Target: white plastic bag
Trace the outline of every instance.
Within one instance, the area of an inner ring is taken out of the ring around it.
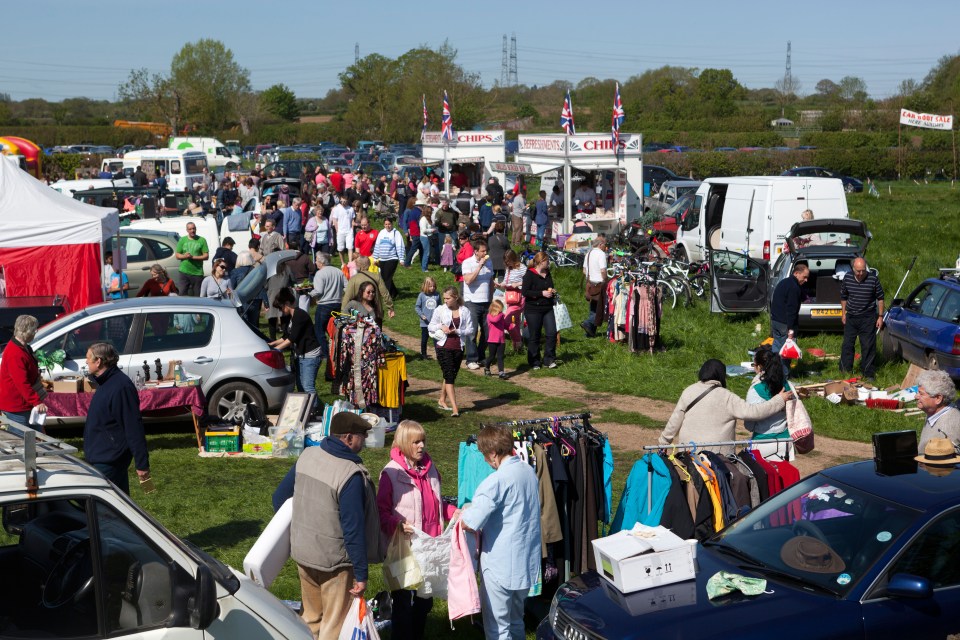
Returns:
[[[366,606],[366,601],[362,598],[355,598],[347,615],[337,640],[380,640],[373,618],[372,613]]]
[[[417,590],[417,596],[421,598],[435,598],[447,599],[447,580],[450,557],[451,544],[454,527],[452,522],[440,536],[434,538],[415,528],[411,543],[411,548],[421,570],[423,581]]]

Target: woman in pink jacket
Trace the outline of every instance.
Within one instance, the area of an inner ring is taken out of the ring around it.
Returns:
[[[380,474],[377,503],[384,540],[388,541],[399,525],[409,535],[416,528],[433,537],[440,535],[443,530],[443,520],[452,520],[460,512],[454,505],[441,502],[440,476],[425,448],[425,431],[420,423],[405,419],[398,425],[390,455],[391,459]],[[418,598],[413,590],[398,590],[391,593],[393,601],[392,623],[393,637],[416,640],[423,638],[427,616],[433,606],[433,599]]]

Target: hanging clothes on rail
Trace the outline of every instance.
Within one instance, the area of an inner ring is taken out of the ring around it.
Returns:
[[[335,384],[339,383],[336,392],[344,396],[354,405],[364,409],[368,405],[379,405],[378,380],[379,369],[385,366],[386,362],[382,342],[382,332],[375,323],[358,318],[353,322],[344,324],[338,336],[337,354],[338,358]]]

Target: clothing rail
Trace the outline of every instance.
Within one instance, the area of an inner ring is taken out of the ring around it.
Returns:
[[[690,449],[695,450],[701,447],[732,446],[749,445],[764,443],[777,443],[779,448],[779,443],[789,443],[786,450],[789,454],[789,446],[793,444],[792,437],[772,439],[708,442],[693,442],[663,445],[648,445],[643,447],[643,451],[661,451],[673,449]],[[648,469],[647,512],[652,511],[652,491],[653,469],[651,465]]]
[[[768,443],[791,443],[794,441],[790,438],[780,438],[776,439],[763,439],[759,440],[755,439],[750,440],[730,441],[708,442],[697,442],[681,443],[661,445],[648,445],[643,447],[644,451],[675,449],[695,449],[701,447],[730,446],[750,445]]]
[[[586,413],[569,415],[552,417],[512,421],[508,421],[490,424],[485,424],[481,423],[481,427],[492,426],[492,427],[515,426],[523,426],[535,424],[547,424],[555,422],[562,422],[576,420],[582,420],[591,418],[591,413]]]

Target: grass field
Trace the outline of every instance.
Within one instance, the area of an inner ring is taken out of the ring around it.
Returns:
[[[184,536],[234,567],[242,567],[242,559],[271,516],[270,494],[293,460],[198,459],[191,429],[150,435],[151,460],[158,492],[144,496],[135,488],[133,498],[179,536]],[[738,317],[709,314],[705,306],[667,311],[662,324],[667,351],[653,355],[632,355],[621,345],[586,339],[579,330],[565,331],[559,353],[563,366],[535,373],[539,377],[556,376],[582,383],[587,389],[648,397],[674,402],[683,388],[694,381],[701,362],[713,356],[731,364],[748,359],[746,351],[765,337],[769,324],[766,315]],[[954,265],[960,246],[960,227],[956,224],[960,190],[943,183],[927,185],[879,184],[880,199],[857,193],[848,197],[851,216],[866,221],[874,237],[867,254],[869,264],[879,269],[889,303],[913,255],[919,258],[903,289],[903,295],[942,266]],[[444,479],[444,494],[456,493],[458,442],[479,429],[479,415],[468,412],[458,420],[449,419],[436,408],[436,398],[410,395],[404,416],[424,423],[428,433],[428,447]],[[898,415],[855,407],[835,407],[823,401],[806,402],[818,433],[841,439],[866,441],[877,431],[917,427],[919,423]],[[464,375],[458,381],[459,386],[472,386],[481,393],[554,414],[578,405],[579,398],[552,398],[502,381]],[[396,280],[403,294],[396,303],[397,316],[386,323],[387,332],[420,336],[413,305],[423,276],[419,269],[399,269]],[[582,277],[578,270],[560,269],[553,275],[576,323],[587,315],[582,295]],[[445,602],[437,601],[430,617],[427,638],[456,638],[446,619]],[[290,562],[270,591],[284,599],[300,599],[295,567]],[[840,334],[801,335],[801,347],[820,347],[829,353],[840,353]],[[641,415],[610,407],[599,418],[654,428],[662,427]],[[883,386],[899,383],[907,368],[903,363],[881,363],[877,383]],[[616,451],[615,500],[637,454]],[[409,361],[409,376],[437,381],[440,374],[435,362]],[[375,477],[387,461],[387,449],[363,451],[363,458]],[[839,374],[835,362],[807,375],[809,379],[825,379]],[[372,573],[368,597],[384,588],[378,566]],[[524,356],[507,356],[508,370],[526,365]],[[748,379],[732,379],[730,387],[742,395],[746,391]],[[441,287],[454,281],[452,276],[431,268]],[[764,326],[762,335],[752,335],[757,322]],[[458,632],[470,625],[462,621],[457,624]],[[328,393],[320,393],[324,401],[333,399]]]

